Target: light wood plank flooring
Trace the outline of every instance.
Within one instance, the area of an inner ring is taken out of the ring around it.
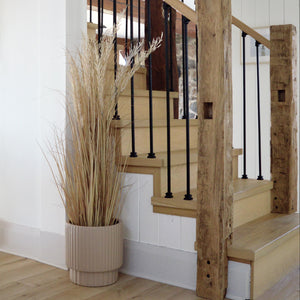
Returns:
[[[181,288],[123,274],[121,274],[117,284],[101,288],[88,288],[75,285],[69,281],[68,272],[63,270],[28,259],[0,252],[0,300],[27,299],[32,299],[41,300],[45,299],[66,300],[77,300],[81,299],[96,300],[125,300],[129,299],[144,300],[198,300],[201,299],[195,296],[195,292]],[[285,277],[273,288],[265,293],[259,300],[299,300],[299,269],[295,269],[292,273]]]
[[[157,300],[169,299],[176,300],[192,300],[201,299],[195,296],[195,292],[177,287],[127,275],[121,274],[117,283],[113,285],[101,288],[88,288],[75,285],[69,281],[68,272],[63,270],[28,259],[0,252],[0,300],[25,299],[29,299],[44,300],[42,299],[69,300],[85,299],[92,300],[96,299],[107,300],[125,300],[129,299],[144,300]]]

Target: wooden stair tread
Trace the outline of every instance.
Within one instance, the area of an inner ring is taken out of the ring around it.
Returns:
[[[162,152],[155,152],[156,158],[154,159],[147,159],[148,153],[139,154],[137,158],[131,158],[127,156],[123,156],[123,161],[127,163],[128,166],[162,167],[167,167],[167,151]],[[171,155],[171,165],[173,166],[177,165],[186,164],[186,150],[172,150]],[[190,151],[190,163],[197,163],[198,152],[197,148],[191,148]],[[242,149],[232,149],[232,155],[239,155],[242,153]],[[246,185],[240,185],[242,190],[242,188],[245,189],[248,187],[256,185],[253,183]],[[239,185],[238,183],[235,185]]]
[[[134,96],[137,97],[144,97],[149,98],[149,90],[143,89],[135,89],[134,92]],[[165,101],[166,97],[166,92],[164,91],[153,90],[152,93],[152,97],[155,98],[163,98]],[[125,96],[131,96],[131,91],[130,89],[126,89],[121,93],[120,97]],[[177,98],[179,97],[179,93],[177,92],[170,92],[170,98]]]
[[[268,180],[245,179],[244,179],[233,180],[234,196],[234,201],[235,201],[258,194],[265,191],[269,190],[273,188],[273,182]]]
[[[254,261],[263,256],[286,240],[298,233],[299,235],[299,214],[297,213],[286,215],[272,213],[245,224],[235,229],[233,233],[233,242],[228,248],[228,256],[231,257],[246,260]]]
[[[114,120],[113,122],[112,120],[112,125],[116,128],[129,128],[131,124],[131,120]],[[185,125],[185,120],[183,119],[171,119],[170,122],[170,126],[173,127],[184,127]],[[147,120],[135,120],[135,128],[149,128],[149,121]],[[153,120],[153,127],[166,127],[166,120]],[[197,127],[198,125],[198,120],[196,119],[190,119],[190,126],[193,127]]]
[[[157,206],[154,208],[154,212],[158,212],[162,213],[171,214],[172,211],[176,215],[183,216],[187,216],[186,213],[190,217],[196,217],[197,197],[197,191],[192,189],[191,193],[194,199],[190,201],[183,201],[185,193],[186,192],[174,193],[173,198],[153,197],[152,198],[151,202],[153,206]],[[272,181],[260,181],[253,179],[249,179],[245,180],[243,179],[239,179],[234,182],[233,186],[234,190],[234,194],[233,198],[235,202],[236,201],[259,193],[265,191],[272,189],[273,185]],[[160,209],[156,208],[160,206]]]

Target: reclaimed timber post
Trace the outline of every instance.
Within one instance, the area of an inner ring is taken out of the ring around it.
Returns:
[[[232,60],[231,53],[231,0],[197,0],[199,55],[199,90],[198,101],[199,123],[198,185],[197,190],[198,201],[197,206],[197,243],[197,295],[205,299],[217,300],[224,299],[227,286],[227,247],[232,231],[232,212],[233,198],[232,175],[232,77],[231,64]]]
[[[297,37],[295,25],[279,25],[277,26],[271,26],[270,31],[271,44],[270,55],[270,72],[271,94],[271,178],[275,184],[272,192],[273,208],[273,212],[280,213],[291,213],[297,211],[297,118],[297,54]]]

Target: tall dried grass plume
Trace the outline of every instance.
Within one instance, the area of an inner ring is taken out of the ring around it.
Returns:
[[[67,123],[67,137],[55,133],[55,144],[49,147],[56,166],[51,168],[55,181],[64,204],[68,221],[73,225],[86,226],[109,226],[118,222],[122,206],[121,193],[123,183],[124,165],[120,164],[120,154],[118,150],[119,142],[113,124],[113,119],[115,112],[115,106],[119,96],[126,87],[134,73],[144,64],[150,53],[160,46],[162,37],[155,39],[145,52],[143,43],[136,45],[128,54],[125,67],[119,65],[115,78],[113,72],[108,69],[113,62],[114,34],[118,28],[114,28],[111,33],[103,35],[100,44],[95,40],[84,39],[81,49],[74,54],[68,53],[70,90],[66,105]],[[132,69],[129,65],[133,58],[134,62]]]

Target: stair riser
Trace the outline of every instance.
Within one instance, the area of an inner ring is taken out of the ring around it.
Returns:
[[[137,153],[149,153],[149,128],[136,128],[135,132],[136,150]],[[185,145],[186,130],[184,126],[180,127],[175,127],[171,128],[171,150],[185,150],[186,143]],[[158,152],[167,151],[167,132],[166,127],[153,127],[154,143],[154,151]],[[121,151],[122,155],[128,155],[131,151],[131,130],[129,126],[128,127],[120,129],[121,139]],[[195,126],[190,126],[190,137],[191,135],[190,144],[191,148],[197,148],[197,136],[198,128]]]
[[[252,272],[251,299],[256,299],[275,284],[283,277],[296,267],[299,266],[299,230],[297,233],[278,247],[277,247],[271,252],[252,263]]]
[[[145,120],[149,119],[149,98],[145,97],[137,96],[134,101],[135,101],[135,120]],[[166,103],[165,99],[161,98],[153,98],[153,120],[162,120],[166,118]],[[131,100],[130,96],[121,96],[119,99],[119,114],[122,119],[131,119]],[[172,106],[173,101],[170,101],[170,112],[172,118],[173,116],[173,104]]]
[[[146,80],[146,76],[144,72],[136,72],[134,76],[134,86],[135,90],[138,89],[146,89],[147,87]],[[112,69],[108,70],[108,76],[111,76],[111,78],[114,78],[114,71],[115,70]],[[131,83],[130,80],[126,88],[128,90],[132,89],[131,88]]]
[[[249,222],[265,215],[271,212],[271,191],[269,190],[250,197],[244,198],[240,200],[234,202],[233,211],[233,220],[234,228]]]
[[[171,191],[174,193],[180,192],[182,191],[186,191],[186,165],[179,165],[171,167]],[[197,163],[191,163],[190,166],[190,189],[195,189],[197,185]],[[167,169],[168,168],[165,167],[161,168],[161,188],[162,196],[164,196],[167,190]],[[193,196],[196,197],[196,195]]]

